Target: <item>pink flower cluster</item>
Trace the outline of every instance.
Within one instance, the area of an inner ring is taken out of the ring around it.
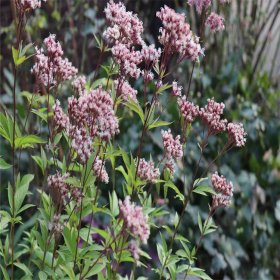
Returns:
[[[170,129],[167,131],[162,130],[161,132],[163,140],[164,147],[166,155],[169,158],[173,158],[176,160],[177,160],[183,156],[182,146],[180,142],[180,135],[176,136],[176,138],[174,139]]]
[[[183,88],[182,86],[178,87],[178,85],[176,81],[173,82],[172,91],[172,97],[177,97],[181,96],[181,93]]]
[[[138,103],[138,101],[136,97],[137,93],[138,93],[137,90],[133,89],[130,84],[126,81],[123,82],[123,83],[118,80],[117,80],[114,82],[116,90],[118,94],[122,98],[124,102],[130,102],[129,99],[130,98],[136,103]]]
[[[62,59],[63,52],[60,43],[55,41],[55,36],[56,35],[52,34],[43,41],[48,51],[48,56],[45,56],[42,49],[35,48],[36,62],[31,71],[36,77],[37,83],[41,83],[45,85],[45,86],[49,86],[53,84],[57,85],[64,81],[69,80],[75,77],[78,71],[75,67],[73,67],[71,61],[70,63],[66,57],[66,59]]]
[[[188,3],[191,6],[196,6],[196,10],[200,15],[202,12],[203,7],[205,10],[208,9],[208,8],[211,4],[211,0],[189,0]]]
[[[133,46],[131,52],[130,49],[125,46],[127,45],[121,44],[117,44],[112,48],[112,52],[114,56],[116,61],[120,66],[120,70],[119,70],[121,74],[122,75],[126,77],[133,77],[137,79],[138,79],[140,74],[140,69],[136,66],[142,62],[142,56],[140,52],[138,51],[134,51],[134,50]]]
[[[160,48],[156,49],[154,44],[148,46],[145,44],[143,44],[141,52],[142,57],[145,62],[148,69],[150,68],[158,62],[161,55],[161,50]]]
[[[109,177],[107,172],[106,171],[105,167],[105,163],[102,164],[102,161],[98,155],[94,161],[92,169],[94,172],[94,176],[98,177],[103,182],[107,184],[108,184],[109,180]]]
[[[20,0],[16,0],[17,7],[22,11],[25,11],[29,9],[34,10],[32,9],[40,8],[41,6],[41,0]],[[42,1],[46,2],[48,0],[42,0]]]
[[[66,223],[62,224],[59,223],[59,221],[61,216],[60,214],[58,215],[54,215],[53,217],[53,221],[48,223],[48,229],[54,233],[54,234],[58,234],[62,233],[64,228],[66,225]]]
[[[143,42],[141,35],[143,31],[143,24],[138,18],[136,14],[132,14],[132,12],[127,12],[125,7],[123,3],[115,4],[113,0],[110,1],[104,11],[107,21],[107,25],[108,27],[104,33],[104,36],[108,38],[111,43],[115,44],[119,44],[119,43],[127,45],[129,47],[134,44],[142,44]]]
[[[53,120],[54,122],[54,126],[58,126],[59,128],[63,130],[67,130],[69,127],[69,120],[68,116],[64,113],[60,105],[60,101],[58,100],[56,100],[56,103],[52,106],[54,116]]]
[[[210,30],[213,34],[214,33],[217,31],[225,29],[225,27],[223,23],[224,22],[224,18],[220,16],[215,13],[211,13],[211,14],[207,19],[205,24],[210,27]]]
[[[143,212],[142,207],[134,205],[136,204],[130,202],[130,198],[128,195],[123,202],[120,199],[119,202],[120,220],[124,220],[123,226],[124,228],[128,228],[132,234],[136,237],[140,238],[141,241],[145,244],[146,244],[150,234],[150,227],[147,222],[148,220],[148,216],[144,216]]]
[[[90,90],[89,94],[85,93],[80,95],[78,99],[72,97],[68,98],[68,110],[70,122],[81,127],[85,127],[85,123],[87,123],[90,138],[91,137],[99,136],[102,140],[106,141],[119,132],[118,124],[118,120],[114,112],[113,107],[113,103],[111,93],[102,90],[102,84],[96,90]]]
[[[161,20],[164,28],[160,28],[160,34],[159,39],[160,43],[164,46],[164,52],[165,50],[169,56],[174,52],[178,52],[182,55],[182,59],[185,58],[195,61],[199,61],[199,54],[204,54],[199,43],[199,39],[197,37],[194,41],[192,32],[190,29],[190,25],[185,22],[185,15],[176,13],[174,10],[166,6],[163,7],[160,12],[157,12],[157,15]]]
[[[212,175],[212,182],[213,188],[217,194],[213,196],[213,207],[219,207],[223,206],[224,207],[228,207],[230,203],[230,199],[233,195],[233,185],[231,181],[228,185],[226,182],[226,178],[224,178],[222,174],[220,177],[216,171],[215,174]]]
[[[137,175],[139,176],[141,180],[147,180],[147,183],[155,184],[157,181],[158,176],[159,178],[160,173],[158,168],[154,168],[154,164],[152,161],[146,162],[146,160],[144,159],[140,159]]]
[[[207,139],[211,134],[215,135],[222,132],[226,130],[227,119],[221,120],[220,119],[221,114],[223,114],[223,110],[225,106],[224,103],[218,103],[214,101],[214,97],[210,100],[211,99],[206,100],[208,101],[208,105],[205,106],[205,108],[201,108],[199,115],[203,123],[203,127],[208,126],[207,135]]]
[[[140,264],[139,260],[141,251],[140,250],[140,244],[138,240],[134,239],[133,238],[130,242],[128,249],[130,250],[131,254],[134,259],[137,266],[140,266]]]
[[[86,77],[84,76],[80,76],[78,77],[71,83],[73,91],[78,95],[80,95],[86,93],[85,84],[87,84]]]
[[[227,146],[233,143],[234,146],[240,147],[245,146],[247,133],[245,133],[243,126],[243,124],[237,124],[229,123],[227,127],[229,137]]]
[[[88,160],[92,153],[92,146],[91,148],[92,142],[92,138],[87,135],[87,131],[85,127],[81,127],[80,129],[76,126],[71,126],[71,127],[68,134],[72,136],[72,140],[71,145],[72,147],[75,151],[82,162],[84,163]]]
[[[57,173],[58,174],[48,176],[47,181],[53,199],[56,204],[59,204],[62,200],[66,198],[69,192],[69,187],[67,183],[63,182],[63,180],[67,179],[69,176],[68,172],[61,176],[61,174]]]
[[[182,96],[184,97],[177,100],[180,113],[180,114],[184,120],[185,125],[191,124],[194,120],[199,114],[199,107],[193,103],[186,100],[186,96]]]

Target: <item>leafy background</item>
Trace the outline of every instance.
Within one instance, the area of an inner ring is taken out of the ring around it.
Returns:
[[[203,267],[213,279],[280,279],[280,154],[279,150],[280,136],[280,95],[279,56],[280,34],[278,33],[280,1],[246,1],[236,0],[230,5],[220,5],[215,2],[213,9],[219,13],[224,14],[226,30],[207,38],[204,45],[206,49],[204,57],[200,65],[195,68],[191,91],[191,99],[202,107],[208,98],[214,96],[216,100],[226,104],[225,117],[229,120],[237,120],[243,123],[248,136],[245,148],[233,150],[218,160],[209,172],[218,171],[234,183],[235,189],[233,202],[229,210],[219,210],[214,219],[219,228],[217,232],[205,236],[197,256],[198,267]],[[30,16],[24,41],[40,46],[49,33],[56,33],[66,55],[83,74],[92,75],[99,56],[93,34],[100,37],[106,25],[103,11],[107,1],[92,1],[78,0],[72,1],[50,0]],[[13,84],[11,46],[15,44],[15,27],[13,19],[13,1],[3,0],[1,6],[1,110],[12,112],[12,88]],[[194,31],[198,30],[200,19],[185,1],[162,1],[126,1],[127,9],[137,13],[145,24],[144,40],[158,45],[157,39],[160,23],[154,15],[165,3],[179,12],[184,12]],[[178,233],[197,245],[200,236],[197,221],[197,214],[199,211],[203,219],[207,219],[209,197],[193,196]],[[129,111],[124,111],[120,129],[121,133],[116,140],[127,151],[137,152],[142,129],[141,122]],[[40,204],[36,189],[42,187],[42,174],[32,157],[41,151],[39,147],[37,151],[23,150],[20,168],[21,174],[36,174],[26,203]],[[21,68],[16,92],[18,108],[18,123],[22,129],[28,106],[27,99],[20,94],[25,91],[32,92],[34,80],[30,73],[32,59]],[[198,144],[201,140],[201,127],[195,123],[187,143],[186,174],[187,187],[200,154]],[[147,134],[142,155],[148,158],[151,153],[156,162],[162,153],[160,129]],[[156,276],[149,268],[159,266],[155,245],[159,240],[158,230],[153,230],[147,246],[144,250],[152,257],[153,264],[148,264],[148,270],[137,269],[135,274],[147,276],[151,279]],[[29,231],[36,221],[36,213],[32,208],[24,213],[24,223],[16,229],[15,244],[24,243],[24,231]],[[199,172],[202,172],[221,148],[226,139],[214,139],[207,148]],[[186,92],[192,64],[185,62],[169,80],[178,80]],[[47,138],[47,126],[33,113],[28,121],[27,130],[31,133],[40,133]],[[182,211],[182,205],[173,192],[169,190],[166,201],[157,201],[166,204],[164,209],[171,212],[173,216]],[[7,208],[7,183],[12,175],[12,170],[1,170],[1,210]],[[175,102],[171,102],[163,116],[166,121],[178,120],[178,110]],[[5,139],[1,138],[1,155],[6,162],[11,163],[11,151]],[[67,97],[71,95],[70,85],[66,83],[61,90],[59,99],[66,107]],[[110,183],[101,187],[102,195],[99,202],[102,206],[108,202],[108,191],[113,188]],[[179,162],[176,177],[177,185],[183,193],[183,163]],[[154,222],[158,226],[173,224],[171,217],[167,214]],[[96,215],[94,221],[101,228],[109,224],[106,216]],[[140,79],[133,84],[138,91],[138,98],[143,101],[142,80]],[[117,172],[116,191],[121,197],[123,180]],[[162,227],[161,231],[166,240],[170,241],[171,236]],[[103,59],[102,64],[107,66],[110,62],[109,55]],[[98,78],[104,77],[106,73],[100,69]],[[108,162],[105,168],[113,174]],[[163,102],[168,99],[166,94],[161,97]],[[123,267],[124,273],[132,267]],[[176,131],[176,121],[171,130]],[[59,154],[64,154],[62,145]],[[2,244],[6,242],[1,234]]]

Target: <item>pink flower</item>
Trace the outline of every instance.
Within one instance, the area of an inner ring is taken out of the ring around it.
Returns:
[[[41,0],[16,0],[16,2],[17,6],[20,10],[25,11],[29,9],[30,9],[34,10],[32,9],[40,8],[41,6]],[[45,2],[48,0],[42,0]]]
[[[172,93],[172,97],[177,97],[181,96],[181,92],[183,88],[183,87],[180,86],[179,88],[178,85],[176,81],[173,82]]]
[[[117,80],[113,83],[115,83],[115,87],[118,94],[120,95],[124,102],[130,102],[129,99],[130,98],[136,103],[138,103],[137,96],[136,98],[137,92],[137,90],[133,89],[130,84],[126,81],[122,82],[120,86],[119,85],[119,80]]]
[[[147,222],[148,220],[148,216],[144,216],[142,209],[142,207],[134,205],[136,204],[130,202],[130,198],[128,195],[123,202],[120,199],[119,202],[120,220],[124,220],[123,226],[124,228],[128,228],[132,234],[139,238],[145,244],[146,244],[150,234],[150,227]]]
[[[54,175],[49,175],[47,179],[47,182],[50,189],[51,195],[54,201],[57,205],[61,203],[63,199],[65,199],[67,196],[69,192],[69,187],[67,183],[63,182],[63,180],[67,179],[69,176],[68,172],[61,176],[62,175],[58,173]]]
[[[68,116],[64,113],[60,105],[60,101],[58,100],[56,100],[56,102],[53,106],[53,110],[54,118],[53,116],[54,126],[58,126],[60,129],[67,130],[67,129],[69,125],[69,120]]]
[[[196,6],[196,11],[200,14],[202,13],[202,9],[205,8],[205,10],[208,9],[208,8],[211,4],[211,0],[189,0],[188,3],[191,6]]]
[[[226,178],[222,177],[224,176],[219,176],[217,172],[214,172],[216,173],[212,175],[212,182],[213,188],[217,194],[213,196],[213,206],[215,207],[219,207],[223,206],[224,207],[228,207],[230,203],[230,199],[233,195],[233,185],[231,181],[228,185],[226,182]]]
[[[63,55],[63,51],[61,46],[59,42],[55,42],[55,39],[56,35],[54,34],[50,34],[49,37],[48,37],[44,39],[44,43],[47,49],[49,57],[56,57],[61,56]]]
[[[175,172],[175,168],[176,166],[175,162],[172,157],[168,157],[165,163],[165,167],[169,169],[170,171],[171,176],[173,176]]]
[[[85,93],[86,93],[85,83],[86,84],[87,84],[86,77],[84,76],[80,76],[78,77],[71,83],[73,91],[79,95],[81,95]]]
[[[178,105],[180,113],[184,120],[185,125],[192,123],[194,120],[199,114],[199,108],[198,106],[193,104],[193,103],[186,100],[186,96],[183,96],[183,98],[179,98],[177,102],[178,102]]]
[[[115,60],[120,66],[120,70],[119,70],[121,74],[122,75],[126,77],[133,77],[137,79],[138,79],[140,74],[140,69],[136,66],[142,62],[142,56],[140,52],[138,51],[134,51],[133,47],[131,51],[123,44],[117,44],[112,48],[112,52],[115,58]]]
[[[158,168],[154,168],[154,164],[152,161],[146,162],[145,159],[140,159],[137,175],[139,176],[141,180],[147,180],[147,183],[155,184],[157,182],[157,178],[158,178],[160,174]]]
[[[104,33],[104,36],[108,38],[108,40],[114,44],[124,44],[129,47],[134,44],[142,44],[143,42],[141,35],[143,31],[143,23],[138,19],[137,15],[136,15],[126,11],[126,7],[122,3],[116,4],[111,0],[110,1],[104,11],[107,21],[107,25],[108,27]]]
[[[173,52],[177,52],[181,54],[181,58],[182,60],[186,58],[191,60],[198,61],[199,59],[199,54],[203,54],[203,50],[202,50],[198,40],[194,37],[190,29],[190,25],[185,22],[185,15],[176,13],[174,10],[166,6],[163,7],[160,12],[157,12],[157,16],[161,19],[163,26],[159,31],[160,32],[159,41],[164,47],[164,51],[170,56]]]
[[[217,31],[225,29],[225,27],[223,23],[224,19],[224,18],[214,13],[211,13],[211,14],[207,19],[205,24],[210,27],[210,31],[213,33],[215,33]]]
[[[229,135],[228,144],[234,143],[232,144],[235,146],[240,147],[245,146],[247,133],[245,133],[243,126],[243,124],[237,124],[229,123],[227,127],[228,131],[228,137]]]
[[[173,158],[176,160],[177,160],[183,156],[182,146],[180,143],[180,135],[176,136],[176,138],[174,139],[170,129],[167,131],[162,130],[161,133],[163,138],[163,142],[166,155],[169,158]]]
[[[214,97],[210,100],[211,99],[206,100],[208,101],[208,105],[205,106],[205,108],[201,108],[199,114],[203,124],[204,129],[208,125],[207,136],[206,135],[207,139],[211,134],[215,135],[222,132],[226,130],[227,119],[221,120],[220,119],[221,114],[223,114],[223,110],[225,106],[224,103],[218,103],[214,101]]]
[[[147,46],[145,43],[142,47],[141,54],[148,68],[149,68],[150,64],[153,65],[155,65],[159,60],[161,54],[161,50],[160,48],[156,49],[154,44]]]
[[[107,172],[105,168],[105,164],[106,163],[102,164],[102,161],[98,155],[94,162],[92,168],[94,172],[94,176],[96,176],[103,182],[107,184],[108,184],[109,180],[109,177]]]
[[[140,266],[140,264],[139,260],[141,251],[140,250],[140,244],[138,240],[134,239],[133,238],[130,242],[129,247],[129,251],[130,249],[131,254],[134,259],[137,266]]]

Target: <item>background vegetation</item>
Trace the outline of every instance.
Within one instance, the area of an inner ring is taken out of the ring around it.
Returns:
[[[280,1],[247,1],[237,0],[226,6],[219,6],[216,2],[216,10],[224,14],[226,28],[223,35],[218,34],[204,43],[206,51],[199,68],[195,68],[191,92],[192,99],[200,105],[205,104],[207,98],[214,96],[218,102],[224,101],[229,119],[237,119],[243,123],[248,136],[245,148],[225,154],[212,168],[212,172],[217,170],[234,183],[235,189],[233,203],[229,210],[221,210],[216,215],[215,221],[219,228],[217,232],[207,235],[202,243],[202,249],[197,252],[198,263],[215,279],[280,279],[280,98],[280,86],[279,51],[280,41],[279,22]],[[99,55],[93,33],[101,37],[106,24],[103,12],[106,1],[63,0],[53,0],[43,5],[30,16],[24,41],[40,46],[49,33],[56,33],[66,55],[80,71],[89,76],[93,74]],[[11,46],[15,44],[15,27],[13,19],[13,1],[1,1],[1,110],[12,110],[12,90],[13,84]],[[157,44],[158,31],[160,24],[154,14],[165,4],[185,13],[195,33],[199,20],[185,1],[150,1],[146,0],[132,1],[126,3],[127,9],[137,13],[146,25],[144,35],[148,42]],[[188,236],[192,243],[198,243],[197,213],[199,211],[203,219],[207,218],[208,197],[198,197],[186,208],[190,216],[182,222],[178,232],[183,236]],[[22,150],[20,174],[35,174],[31,189],[33,195],[28,196],[28,203],[39,205],[36,189],[41,187],[43,174],[32,157],[41,151],[37,150]],[[29,104],[21,92],[32,92],[32,78],[30,74],[32,59],[21,68],[17,88],[18,120],[21,130]],[[125,150],[137,151],[141,134],[141,124],[136,122],[131,127],[131,121],[124,119],[121,123],[122,134],[115,140],[122,143]],[[193,133],[186,144],[191,156],[187,160],[187,183],[193,176],[192,172],[199,156],[199,148],[197,144],[200,140],[199,133]],[[24,213],[23,224],[16,229],[15,244],[24,244],[24,231],[30,231],[36,220],[36,215],[32,208]],[[160,129],[149,134],[146,138],[143,153],[147,157],[151,152],[161,154]],[[177,79],[186,91],[192,64],[185,62],[170,80]],[[30,133],[47,133],[47,128],[36,115],[32,114],[28,121],[26,128]],[[1,170],[1,210],[7,208],[6,189],[12,170]],[[202,171],[216,154],[217,143],[210,143],[203,158]],[[171,102],[164,114],[165,121],[172,120],[179,115],[176,103]],[[174,198],[175,194],[170,191],[167,198],[170,202],[168,211],[181,213],[181,207]],[[157,263],[155,246],[158,236],[152,234],[146,249]],[[1,155],[7,163],[10,159],[11,151],[7,142],[1,137]],[[102,184],[100,204],[106,204],[108,200],[108,190],[112,186]],[[63,87],[59,99],[66,104],[70,91],[70,83]],[[95,224],[102,228],[109,224],[105,216],[95,215],[94,220]],[[149,270],[137,270],[138,276],[143,275],[152,279],[155,274]],[[183,168],[176,173],[177,184],[182,190]],[[141,94],[141,79],[134,84],[138,91],[138,98],[144,98]],[[121,177],[116,186],[116,191],[121,193],[122,183]],[[110,61],[104,56],[101,64],[109,65]],[[158,220],[156,225],[172,223]],[[168,240],[170,236],[167,231],[163,236]],[[6,242],[1,234],[2,244]],[[100,77],[104,75],[100,69]],[[63,147],[59,147],[62,155]],[[271,61],[267,60],[268,54]]]

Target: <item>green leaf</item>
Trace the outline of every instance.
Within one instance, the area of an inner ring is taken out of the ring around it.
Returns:
[[[7,169],[11,167],[12,165],[9,164],[4,161],[5,160],[0,157],[0,170],[3,169]]]
[[[39,280],[47,280],[48,277],[46,273],[42,271],[40,271],[38,275],[39,276]]]
[[[184,200],[184,195],[182,194],[181,193],[178,188],[174,185],[172,181],[169,181],[163,186],[168,187],[169,187],[173,189],[176,193],[179,198],[183,203]]]
[[[18,267],[25,272],[26,275],[28,275],[32,276],[33,275],[26,265],[22,263],[14,262],[14,265]]]
[[[16,62],[15,63],[16,67],[17,66],[21,64],[26,60],[26,56],[24,56],[19,58],[18,58]]]
[[[105,79],[106,78],[100,78],[102,79],[98,79],[92,84],[91,88],[94,89],[100,85],[101,84],[102,84]]]
[[[31,207],[32,207],[36,206],[32,204],[26,204],[21,208],[19,208],[21,209],[17,211],[17,215],[18,214]]]
[[[153,128],[163,126],[167,126],[171,124],[172,122],[161,121],[157,121],[157,122],[152,123],[154,124],[149,125],[148,130]]]
[[[42,172],[43,174],[44,172],[43,163],[41,158],[38,156],[31,156],[39,166],[41,168]]]
[[[63,235],[66,245],[68,249],[71,253],[73,257],[75,256],[76,248],[76,243],[75,238],[72,238],[72,235],[68,227],[65,227],[63,233]]]
[[[12,45],[12,51],[13,59],[15,64],[15,66],[18,58],[18,53],[17,49],[15,49]]]
[[[31,144],[36,143],[45,143],[47,142],[40,139],[40,138],[34,135],[29,135],[21,137],[20,137],[16,139],[15,140],[15,149],[20,148],[18,147],[22,147],[24,148],[28,146],[31,146]]]
[[[193,275],[195,275],[203,279],[204,280],[212,280],[206,273],[200,270],[195,270],[192,268],[191,267],[191,272],[190,270],[188,274]]]
[[[47,114],[43,114],[45,113],[39,111],[35,109],[32,109],[31,112],[37,115],[43,120],[47,123]]]
[[[158,94],[167,89],[172,87],[174,85],[170,84],[172,85],[164,84],[165,85],[161,86],[157,92],[157,94]]]
[[[199,183],[204,182],[202,181],[208,180],[208,177],[204,177],[206,178],[200,178],[199,180],[199,178],[195,180],[193,185],[194,187]]]
[[[199,186],[194,189],[193,192],[206,196],[208,195],[204,192],[207,192],[215,195],[216,193],[211,187],[204,185],[200,186]]]
[[[165,253],[167,253],[167,245],[165,240],[162,234],[161,235],[161,231],[160,233],[161,239],[163,248]]]
[[[1,268],[2,272],[3,272],[4,278],[6,280],[10,280],[9,276],[6,269],[3,269],[5,268],[1,265],[0,264]]]
[[[199,212],[198,213],[198,223],[201,234],[203,230],[202,227],[202,222]]]
[[[8,196],[9,204],[11,209],[11,213],[13,213],[13,189],[9,181],[8,184]]]
[[[63,182],[67,183],[71,185],[73,185],[79,187],[80,187],[81,184],[79,180],[75,177],[70,177],[68,178],[63,180]]]
[[[68,266],[60,265],[60,268],[65,271],[71,280],[75,280],[75,275],[72,269],[71,270]]]
[[[43,240],[42,236],[38,231],[34,230],[31,231],[34,233],[34,234],[38,243],[38,244],[42,251],[44,251],[45,247],[46,241]]]
[[[129,102],[125,103],[124,105],[131,109],[139,115],[140,119],[141,119],[143,124],[144,124],[145,120],[144,114],[142,109],[140,105],[138,104],[140,103],[135,103],[129,96],[128,99],[129,97]]]

